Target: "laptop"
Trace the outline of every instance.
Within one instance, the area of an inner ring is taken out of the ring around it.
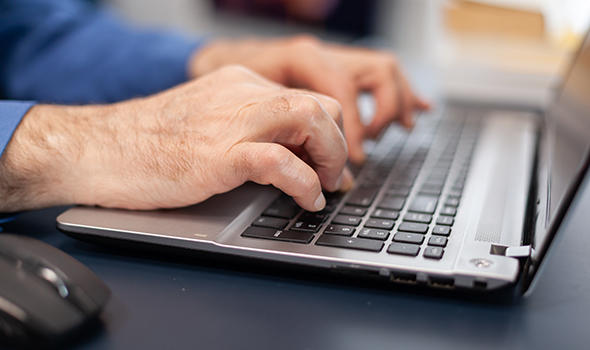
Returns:
[[[387,282],[478,293],[508,292],[512,295],[523,295],[529,290],[559,230],[562,221],[588,169],[590,132],[590,37],[586,37],[550,107],[545,113],[490,106],[480,106],[459,101],[449,102],[435,114],[420,116],[414,129],[409,133],[394,124],[385,132],[370,153],[366,163],[355,171],[356,185],[350,192],[327,194],[327,207],[319,213],[306,212],[275,188],[248,183],[232,191],[215,196],[200,204],[175,210],[133,211],[78,206],[68,210],[57,218],[58,229],[80,239],[123,240],[133,243],[172,247],[244,257],[337,271],[345,271],[351,276],[370,276]]]

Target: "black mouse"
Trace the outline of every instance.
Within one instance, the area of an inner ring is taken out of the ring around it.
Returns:
[[[34,344],[49,346],[60,343],[95,320],[110,297],[110,290],[94,273],[78,261],[56,248],[36,239],[12,234],[0,234],[0,336],[4,344],[20,346],[30,346]]]

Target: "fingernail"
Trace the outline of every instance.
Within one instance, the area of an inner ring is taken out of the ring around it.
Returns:
[[[342,176],[341,174],[342,180],[342,182],[340,188],[339,186],[340,191],[345,192],[349,191],[353,187],[355,182],[352,174],[348,168],[344,168]]]
[[[314,203],[314,205],[315,209],[319,211],[320,210],[324,209],[324,208],[326,204],[326,200],[322,192],[320,192]]]

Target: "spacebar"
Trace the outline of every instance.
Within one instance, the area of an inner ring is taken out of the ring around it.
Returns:
[[[346,248],[352,249],[372,251],[379,252],[383,246],[383,242],[368,239],[358,238],[354,238],[324,234],[316,241],[316,245],[321,245],[326,246]]]

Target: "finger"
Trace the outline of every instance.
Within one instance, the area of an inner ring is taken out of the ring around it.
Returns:
[[[326,110],[340,107],[326,107],[313,95],[306,93],[293,92],[285,90],[279,94],[255,106],[247,111],[253,115],[248,119],[254,121],[261,139],[255,141],[273,142],[294,146],[302,146],[309,158],[312,166],[317,172],[323,187],[329,191],[333,191],[338,188],[337,184],[347,159],[347,149],[344,137],[333,117]]]
[[[358,89],[346,72],[336,69],[330,64],[328,64],[323,56],[317,53],[312,52],[304,59],[299,59],[290,61],[289,79],[298,85],[307,87],[316,91],[330,96],[338,100],[342,106],[343,123],[350,159],[355,163],[362,163],[366,157],[363,148],[364,130],[364,126],[361,121],[357,103]]]
[[[230,152],[231,162],[234,168],[234,173],[241,174],[243,182],[248,180],[265,185],[273,185],[294,199],[304,210],[315,211],[322,210],[325,206],[326,201],[321,191],[320,179],[313,169],[286,148],[276,143],[245,142],[232,147]]]
[[[399,85],[400,86],[399,93],[399,99],[401,103],[400,114],[400,121],[403,126],[407,128],[413,127],[414,123],[414,95],[408,82],[406,78],[401,74],[398,79]]]
[[[399,112],[402,103],[399,97],[398,87],[392,77],[386,76],[382,76],[379,81],[373,82],[373,85],[365,86],[368,90],[372,92],[375,100],[376,106],[375,114],[370,124],[366,127],[368,136],[375,137],[388,125],[395,119]]]
[[[431,103],[427,100],[415,95],[414,96],[414,105],[417,109],[422,110],[430,110],[432,107]]]

